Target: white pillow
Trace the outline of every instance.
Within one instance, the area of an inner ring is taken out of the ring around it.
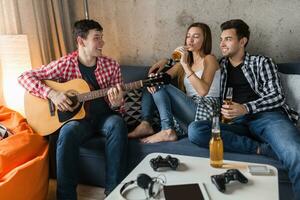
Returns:
[[[282,84],[284,91],[284,93],[286,97],[286,101],[289,106],[293,109],[299,113],[300,113],[300,75],[294,74],[287,74],[279,73]],[[300,130],[300,119],[297,124],[297,126]]]

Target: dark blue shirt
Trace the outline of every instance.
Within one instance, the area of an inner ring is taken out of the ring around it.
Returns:
[[[102,115],[111,113],[113,112],[110,108],[106,101],[105,102],[104,97],[100,98],[98,98],[87,102],[85,103],[85,107],[87,114],[87,118],[90,119],[95,119]],[[94,72],[96,68],[96,65],[92,67],[88,67],[79,62],[79,68],[83,79],[87,82],[89,86],[91,91],[95,90],[99,90],[100,88],[96,79]]]
[[[227,67],[228,77],[227,82],[227,86],[233,88],[233,97],[232,99],[233,101],[241,104],[256,100],[260,97],[254,92],[246,78],[241,68],[244,64],[242,63],[235,67],[229,61]]]

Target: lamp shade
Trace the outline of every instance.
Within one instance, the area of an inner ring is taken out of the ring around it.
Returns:
[[[27,35],[0,35],[0,60],[1,74],[0,76],[1,86],[0,86],[3,92],[4,104],[8,107],[19,112],[24,115],[24,89],[18,84],[17,79],[20,74],[26,70],[29,70],[31,67],[31,62],[29,48],[28,44]]]

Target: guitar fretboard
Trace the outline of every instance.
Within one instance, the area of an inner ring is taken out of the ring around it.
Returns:
[[[78,100],[79,102],[83,102],[91,100],[102,97],[106,96],[109,89],[110,88],[104,88],[106,89],[95,90],[90,92],[84,93],[77,95]],[[141,80],[139,81],[137,81],[125,84],[121,86],[123,90],[128,91],[126,90],[131,90],[138,89],[142,87],[143,87],[143,81]]]

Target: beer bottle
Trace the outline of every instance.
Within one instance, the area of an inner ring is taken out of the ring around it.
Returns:
[[[222,167],[223,163],[223,142],[220,135],[220,127],[219,116],[215,116],[213,117],[212,126],[212,134],[211,139],[209,143],[210,157],[210,165],[213,167],[218,168]]]

